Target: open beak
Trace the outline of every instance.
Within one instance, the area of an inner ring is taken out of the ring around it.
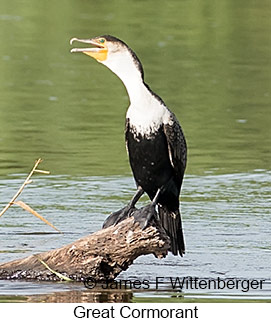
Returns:
[[[91,45],[95,47],[81,48],[72,48],[70,53],[81,52],[96,59],[98,61],[103,61],[107,59],[108,49],[105,42],[104,44],[103,44],[94,39],[84,39],[72,38],[70,41],[70,45],[72,45],[74,41],[75,41]]]

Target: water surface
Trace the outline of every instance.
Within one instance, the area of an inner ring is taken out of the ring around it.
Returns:
[[[159,260],[150,255],[139,257],[128,270],[120,275],[117,279],[146,280],[151,283],[148,290],[141,288],[132,294],[126,290],[120,290],[122,300],[132,299],[137,297],[147,299],[151,297],[163,297],[168,298],[180,291],[171,289],[170,278],[191,276],[206,279],[216,278],[224,279],[228,278],[265,280],[263,289],[246,292],[239,290],[183,290],[181,295],[186,301],[192,298],[203,299],[212,297],[216,299],[224,298],[229,299],[263,300],[270,299],[270,285],[271,281],[270,270],[270,208],[267,201],[271,176],[270,172],[259,171],[251,173],[200,176],[186,175],[182,199],[182,209],[187,250],[186,256],[182,258],[169,255],[166,259]],[[15,207],[8,210],[1,220],[0,262],[4,262],[59,247],[87,234],[99,230],[103,221],[111,210],[117,210],[128,202],[135,185],[131,177],[84,177],[73,179],[66,176],[51,176],[46,178],[37,178],[25,191],[22,196],[24,201],[37,201],[37,192],[39,201],[31,205],[64,233],[58,234],[34,217]],[[2,282],[2,294],[33,295],[44,295],[51,300],[51,293],[67,291],[63,295],[75,300],[81,297],[88,297],[91,301],[99,299],[100,294],[108,301],[112,292],[115,298],[115,290],[97,292],[87,291],[83,285],[42,283],[38,289],[38,283]],[[7,198],[19,186],[20,180],[11,177],[10,180],[0,181],[0,187],[4,187],[8,181]],[[156,277],[161,277],[159,287],[155,285]],[[139,202],[142,206],[145,201]]]

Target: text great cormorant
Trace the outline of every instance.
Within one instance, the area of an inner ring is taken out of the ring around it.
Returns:
[[[126,128],[125,132],[126,142],[130,163],[137,187],[137,191],[128,205],[122,209],[110,215],[104,223],[104,227],[117,223],[126,217],[133,215],[138,222],[145,227],[152,216],[156,216],[155,208],[158,204],[159,218],[171,241],[171,252],[175,255],[183,255],[185,248],[179,205],[179,197],[185,169],[186,167],[187,151],[185,138],[177,118],[166,106],[162,99],[152,91],[144,81],[143,67],[135,53],[122,41],[115,37],[107,35],[88,39],[71,38],[71,44],[75,41],[88,44],[92,46],[87,48],[73,48],[70,52],[81,52],[94,58],[114,72],[123,82],[129,95],[130,103],[126,117]],[[145,191],[153,202],[149,205],[139,210],[134,207],[136,203]]]

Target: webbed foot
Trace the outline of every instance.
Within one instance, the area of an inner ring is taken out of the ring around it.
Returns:
[[[155,205],[152,203],[148,205],[139,209],[134,210],[133,214],[131,215],[134,217],[134,221],[138,223],[143,231],[148,225],[151,219],[155,218],[156,219],[158,218],[157,211],[156,213]]]
[[[128,205],[123,208],[117,211],[110,214],[104,222],[103,224],[103,228],[106,228],[112,225],[117,225],[118,223],[131,216],[132,213],[136,210],[138,210],[134,207],[131,207]]]

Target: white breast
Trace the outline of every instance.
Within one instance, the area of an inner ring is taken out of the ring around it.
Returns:
[[[131,104],[127,112],[126,118],[129,118],[129,122],[136,134],[140,134],[143,136],[148,137],[154,133],[160,128],[162,124],[166,123],[169,117],[169,112],[167,108],[163,105],[155,98],[150,97],[145,101],[142,100],[141,104],[135,105]]]

